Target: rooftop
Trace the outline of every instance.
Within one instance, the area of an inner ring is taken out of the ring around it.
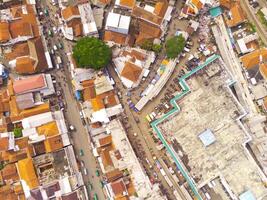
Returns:
[[[210,71],[217,72],[215,76],[210,76],[205,72],[191,78],[187,81],[190,88],[191,92],[184,97],[179,102],[180,112],[170,117],[168,121],[160,124],[160,128],[165,134],[167,139],[175,138],[179,145],[174,147],[176,152],[181,151],[183,155],[181,159],[189,172],[193,176],[198,188],[219,175],[224,178],[235,195],[238,196],[243,192],[244,188],[250,188],[257,198],[267,193],[262,183],[260,173],[255,162],[248,158],[247,152],[242,145],[247,140],[247,134],[243,130],[240,123],[238,121],[238,117],[242,114],[243,110],[234,98],[229,88],[227,88],[228,83],[231,79],[229,75],[221,65],[213,64],[204,69]],[[200,132],[208,128],[211,129],[216,140],[212,145],[204,146],[198,136]]]

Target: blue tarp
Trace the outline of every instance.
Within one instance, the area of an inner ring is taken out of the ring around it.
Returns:
[[[78,101],[82,100],[81,99],[81,92],[78,90],[75,91],[75,96]]]
[[[210,15],[215,18],[216,17],[222,14],[222,9],[218,6],[219,7],[214,7],[209,10]]]
[[[239,198],[241,200],[256,200],[255,195],[254,197],[253,193],[249,190],[245,192],[240,195]]]

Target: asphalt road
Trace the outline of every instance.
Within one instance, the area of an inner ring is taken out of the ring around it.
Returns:
[[[258,18],[255,13],[255,9],[252,8],[249,4],[248,0],[241,0],[240,3],[241,6],[243,10],[244,10],[249,21],[253,23],[256,27],[257,32],[263,43],[267,46],[267,36],[266,38],[267,33],[266,29],[263,25]],[[258,2],[261,3],[262,3],[263,7],[264,5],[262,0]],[[267,4],[265,1],[265,5]]]
[[[79,105],[76,100],[73,93],[72,88],[70,74],[68,70],[68,61],[66,53],[70,52],[70,49],[72,42],[70,42],[61,37],[59,32],[52,37],[49,38],[48,49],[52,49],[53,45],[60,43],[64,44],[64,49],[59,49],[56,51],[54,56],[51,56],[54,61],[56,56],[60,56],[63,62],[61,70],[54,70],[51,74],[55,75],[63,90],[63,94],[65,98],[66,105],[65,112],[64,111],[66,120],[69,125],[73,125],[76,129],[76,131],[70,133],[72,143],[76,154],[76,158],[80,161],[83,161],[84,165],[81,169],[83,176],[84,183],[87,185],[89,181],[93,186],[91,194],[90,193],[91,198],[95,192],[100,200],[104,200],[105,198],[102,187],[100,183],[100,177],[95,176],[95,172],[98,167],[95,158],[92,153],[91,148],[89,135],[80,118],[79,109]],[[40,1],[42,8],[49,8],[49,16],[43,19],[43,23],[52,31],[52,26],[57,24],[56,18],[54,18],[56,10],[48,1]],[[80,156],[79,153],[82,148],[84,152],[84,156]],[[87,169],[88,173],[87,175],[84,175],[83,167]]]

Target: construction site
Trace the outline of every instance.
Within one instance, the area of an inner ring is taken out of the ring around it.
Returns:
[[[266,190],[263,182],[264,176],[255,162],[245,147],[245,145],[251,138],[240,120],[246,114],[234,95],[231,86],[234,82],[231,76],[225,68],[221,60],[211,64],[198,72],[186,80],[190,89],[189,93],[177,101],[180,111],[170,116],[157,126],[168,142],[171,141],[175,145],[174,149],[187,170],[196,183],[197,188],[202,188],[213,181],[215,185],[212,185],[213,191],[212,197],[216,199],[225,199],[226,196],[230,196],[235,199],[244,193],[248,190],[258,199],[266,196]],[[222,184],[216,184],[213,180],[219,177]],[[223,184],[223,190],[215,187],[222,187]]]

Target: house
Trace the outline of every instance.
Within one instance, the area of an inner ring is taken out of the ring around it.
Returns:
[[[189,16],[196,16],[199,12],[204,6],[206,4],[206,0],[187,0],[184,6],[181,11],[180,16],[183,17],[187,18]]]
[[[105,7],[110,4],[111,0],[91,0],[92,4],[96,6],[104,8]]]
[[[134,7],[136,3],[136,0],[116,0],[115,3],[115,7],[117,7],[121,9],[132,10]]]
[[[82,3],[84,4],[80,4],[73,6],[69,6],[63,9],[62,9],[61,13],[64,23],[63,33],[66,38],[70,40],[73,40],[80,36],[93,36],[98,37],[98,32],[94,17],[93,12],[89,3]]]
[[[133,88],[138,86],[142,78],[143,77],[147,77],[151,63],[153,63],[155,59],[155,57],[154,53],[145,51],[140,49],[132,48],[133,49],[126,48],[128,49],[123,49],[116,58],[113,58],[113,62],[116,68],[115,69],[119,76],[123,84],[128,88]]]
[[[80,90],[82,94],[83,98],[83,104],[82,102],[83,107],[84,115],[89,119],[92,124],[97,122],[104,123],[108,123],[112,117],[116,116],[117,115],[123,111],[123,109],[116,94],[115,93],[112,83],[114,83],[107,76],[103,75],[98,75],[91,79],[90,79],[82,81],[80,86],[82,89]]]
[[[238,50],[241,54],[245,54],[253,51],[257,49],[258,48],[257,41],[259,37],[257,33],[251,33],[253,34],[246,35],[246,36],[239,39],[237,39],[237,44]]]
[[[35,11],[34,6],[32,5],[26,4],[28,5],[21,5],[2,10],[0,10],[0,45],[7,45],[14,44],[19,42],[26,41],[29,39],[40,36],[40,34]]]
[[[51,58],[46,56],[41,37],[36,37],[38,38],[31,39],[26,42],[17,44],[13,47],[11,52],[7,53],[4,54],[5,58],[9,61],[9,65],[14,68],[15,71],[20,74],[31,74],[39,72],[42,72],[50,68],[48,65],[48,63]]]
[[[238,3],[235,4],[235,5],[231,7],[227,15],[226,20],[226,24],[231,28],[239,25],[245,22],[246,20],[246,18],[242,9]]]
[[[242,63],[243,66],[247,72],[247,77],[250,78],[251,81],[253,85],[256,85],[258,81],[263,80],[261,79],[266,79],[266,74],[267,50],[266,48],[261,48],[244,55],[245,56],[240,57],[240,59]],[[263,92],[258,92],[266,89],[262,88],[259,88],[262,86],[258,86],[257,88],[258,89],[253,92],[258,93],[262,95],[257,95],[253,94],[256,96],[261,96],[265,93]]]
[[[138,31],[138,33],[136,37],[136,43],[137,45],[141,45],[144,41],[149,40],[154,41],[154,39],[159,39],[161,36],[165,27],[170,19],[172,8],[173,7],[169,6],[167,0],[163,0],[158,2],[153,6],[147,4],[143,7],[142,7],[136,5],[133,9],[132,13],[132,17],[136,18],[138,23],[139,24],[135,27]]]
[[[247,69],[251,69],[258,66],[259,64],[267,61],[267,48],[262,48],[257,50],[256,50],[241,57],[240,58],[240,59],[242,63],[244,68]]]
[[[104,37],[104,41],[106,41],[111,47],[113,44],[124,45],[130,44],[132,39],[130,38],[132,37],[129,33],[130,24],[131,20],[131,17],[111,12],[108,15],[106,22]]]
[[[116,32],[127,35],[128,34],[131,18],[132,17],[122,15],[120,14],[110,12],[107,17],[105,30]]]

